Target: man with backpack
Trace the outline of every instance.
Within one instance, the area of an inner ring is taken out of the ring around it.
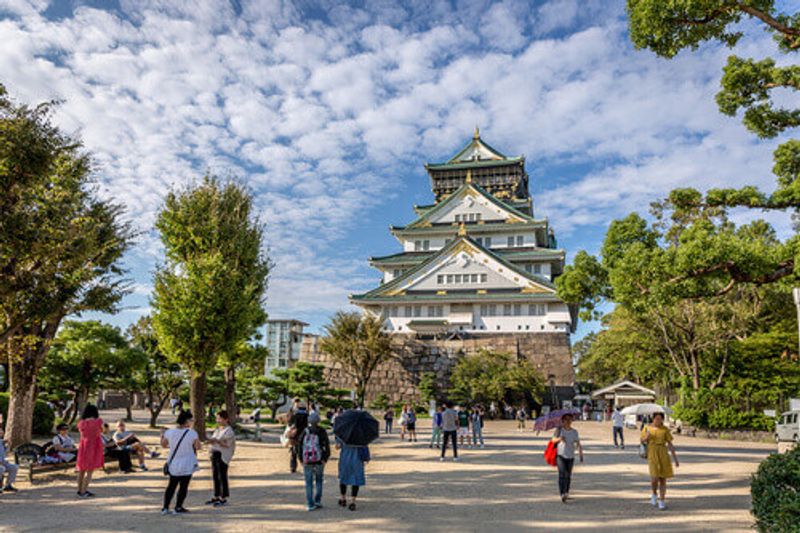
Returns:
[[[308,416],[308,424],[299,438],[299,454],[303,465],[307,504],[307,510],[312,511],[322,507],[322,494],[324,474],[324,467],[330,456],[330,445],[327,433],[323,428],[319,427],[320,417],[316,411],[312,411]]]

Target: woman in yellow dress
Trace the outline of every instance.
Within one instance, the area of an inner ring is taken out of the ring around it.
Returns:
[[[666,509],[665,499],[667,479],[673,477],[673,470],[669,456],[671,452],[676,468],[680,465],[672,442],[673,438],[668,428],[664,426],[664,413],[654,413],[651,424],[643,428],[641,435],[641,443],[647,445],[647,456],[652,489],[651,504],[662,510]]]

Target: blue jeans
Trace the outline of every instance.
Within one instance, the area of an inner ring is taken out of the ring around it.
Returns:
[[[482,447],[484,444],[484,440],[482,434],[482,427],[473,426],[472,431],[472,436],[473,446],[477,446],[479,440]]]
[[[324,466],[323,462],[318,464],[310,464],[304,465],[304,471],[307,505],[309,509],[321,505],[322,494],[324,474]],[[314,481],[316,485],[316,494],[314,494]]]
[[[624,439],[623,428],[621,427],[613,427],[613,436],[614,446],[618,446],[618,436],[619,438],[620,443],[624,448]]]

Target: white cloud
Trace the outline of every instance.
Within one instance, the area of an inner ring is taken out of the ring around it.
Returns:
[[[164,193],[208,171],[243,175],[267,224],[269,245],[278,265],[270,285],[269,309],[313,313],[346,305],[347,292],[366,289],[377,277],[366,268],[366,252],[350,234],[365,216],[409,190],[403,176],[420,172],[420,163],[445,158],[461,147],[476,124],[487,141],[507,154],[527,154],[529,171],[538,190],[537,209],[570,237],[663,196],[671,187],[753,183],[767,187],[771,143],[757,143],[735,120],[720,116],[712,100],[727,51],[712,45],[669,62],[632,49],[626,38],[622,2],[555,0],[532,10],[527,2],[466,2],[456,12],[428,2],[374,2],[363,10],[320,3],[321,13],[305,13],[295,2],[243,1],[238,15],[230,2],[185,3],[126,0],[120,12],[78,7],[71,16],[50,21],[41,14],[45,6],[6,1],[0,12],[15,14],[1,22],[0,70],[12,93],[29,102],[60,96],[66,101],[56,118],[67,130],[77,132],[96,157],[104,194],[124,202],[135,225],[146,232],[131,260],[144,287],[160,248],[149,231]],[[739,45],[753,56],[773,48],[768,37],[760,35]],[[581,176],[564,179],[543,172],[542,168],[587,168]]]

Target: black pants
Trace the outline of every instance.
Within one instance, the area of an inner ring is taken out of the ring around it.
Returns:
[[[359,490],[359,486],[355,485],[351,485],[351,496],[352,498],[356,498],[358,494]],[[345,498],[347,490],[347,486],[346,484],[342,484],[340,483],[339,487],[341,496]]]
[[[163,509],[168,509],[176,490],[179,486],[176,502],[176,508],[182,508],[188,492],[188,488],[192,477],[191,475],[185,476],[174,476],[170,475],[168,485],[164,495]]]
[[[290,470],[292,473],[296,472],[298,464],[298,457],[301,452],[297,444],[292,444],[290,448],[290,455],[291,453],[290,462]]]
[[[214,487],[214,497],[217,498],[227,499],[229,496],[228,471],[229,465],[223,461],[221,452],[217,451],[213,451],[211,455],[212,470]]]
[[[132,465],[131,456],[130,452],[126,450],[117,449],[113,449],[108,452],[109,456],[118,460],[119,468],[121,472],[129,472],[133,469]]]
[[[443,435],[444,435],[441,453],[441,457],[444,457],[448,444],[448,440],[452,439],[453,452],[453,456],[457,458],[458,457],[457,446],[457,430],[451,431],[443,431]]]
[[[618,436],[619,438],[619,442],[623,447],[624,445],[624,439],[623,428],[621,427],[613,427],[613,435],[614,445],[617,446],[618,444]]]
[[[557,460],[558,471],[559,475],[558,479],[559,493],[561,495],[568,493],[570,489],[571,477],[574,464],[574,458],[568,459],[558,455]]]

